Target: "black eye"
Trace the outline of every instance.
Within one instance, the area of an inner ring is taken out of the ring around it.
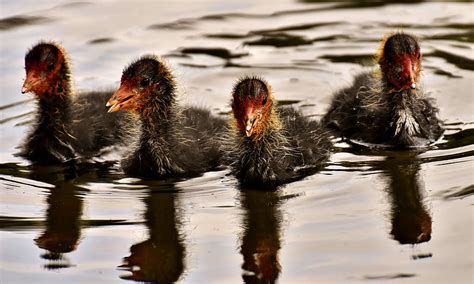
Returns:
[[[140,81],[140,85],[141,87],[145,87],[149,86],[150,82],[151,81],[147,78],[145,78]]]
[[[47,67],[48,71],[52,71],[54,68],[54,63],[48,63]]]
[[[265,105],[267,102],[267,97],[266,95],[262,101],[262,105]]]
[[[417,58],[420,59],[421,57],[421,53],[418,53],[418,54]]]

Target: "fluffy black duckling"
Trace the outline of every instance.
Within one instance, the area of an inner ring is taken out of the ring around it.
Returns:
[[[140,138],[129,155],[122,160],[122,167],[125,173],[136,176],[161,178],[183,176],[191,176],[199,174],[217,167],[219,162],[219,154],[218,143],[215,138],[225,125],[224,120],[213,117],[208,110],[197,108],[190,108],[182,109],[176,102],[176,85],[175,80],[169,68],[157,57],[153,55],[145,55],[132,63],[123,71],[120,87],[110,99],[107,104],[110,112],[125,110],[137,114],[141,122]]]
[[[225,159],[230,165],[232,173],[236,176],[242,185],[254,185],[266,187],[272,187],[301,178],[316,171],[328,159],[332,145],[325,131],[318,122],[310,120],[294,109],[289,107],[277,109],[270,86],[263,79],[246,77],[237,82],[233,90],[232,101],[233,119],[226,138],[223,144],[223,151],[226,155]]]
[[[322,121],[325,125],[355,144],[382,147],[406,148],[426,146],[436,141],[443,134],[443,129],[437,116],[438,110],[433,103],[433,99],[426,97],[421,85],[422,56],[418,40],[414,36],[403,33],[393,33],[382,41],[377,58],[379,66],[379,70],[358,75],[351,87],[341,90],[336,94],[328,111]]]
[[[22,93],[34,92],[37,105],[35,124],[22,146],[19,155],[35,163],[59,163],[68,161],[78,157],[90,158],[102,153],[105,147],[114,145],[127,140],[129,132],[121,126],[123,121],[131,119],[120,113],[113,116],[109,116],[104,105],[111,93],[107,92],[95,92],[83,93],[76,96],[73,91],[70,63],[66,52],[59,44],[52,42],[40,42],[27,52],[25,59],[26,78],[22,88]]]

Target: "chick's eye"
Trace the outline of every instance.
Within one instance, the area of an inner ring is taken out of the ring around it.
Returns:
[[[262,101],[262,105],[265,105],[267,102],[267,97],[266,95]]]
[[[421,57],[421,53],[419,53],[418,52],[417,59],[420,59]]]
[[[51,71],[54,69],[54,64],[52,63],[48,63],[47,68],[50,72]]]
[[[140,81],[140,86],[142,87],[146,87],[150,84],[150,80],[147,78],[145,78]]]

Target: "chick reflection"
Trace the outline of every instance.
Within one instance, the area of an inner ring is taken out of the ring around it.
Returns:
[[[243,271],[242,278],[247,283],[272,283],[276,281],[281,271],[281,268],[278,257],[278,252],[280,248],[280,230],[282,219],[282,214],[279,208],[280,204],[280,197],[278,192],[250,190],[241,191],[241,204],[245,210],[244,225],[244,234],[242,239],[241,252],[244,262],[242,266]]]
[[[391,201],[391,222],[392,226],[390,234],[401,244],[415,244],[429,241],[431,238],[431,228],[432,220],[423,202],[423,197],[424,187],[419,175],[420,165],[418,161],[411,159],[394,159],[385,161],[384,164],[388,181],[388,190]]]
[[[175,193],[165,192],[150,193],[145,200],[147,209],[145,215],[146,224],[149,230],[149,239],[140,243],[133,245],[130,249],[131,255],[123,259],[123,264],[119,267],[133,274],[120,277],[123,279],[145,282],[170,283],[178,280],[184,269],[184,263],[185,251],[182,239],[177,227],[180,223],[180,219],[176,211],[176,198]]]
[[[47,167],[36,167],[34,166],[29,177],[55,185],[54,189],[50,189],[50,193],[47,199],[48,208],[46,212],[46,229],[40,236],[35,239],[36,246],[48,251],[41,256],[50,262],[44,266],[48,269],[58,269],[72,266],[64,256],[64,253],[68,253],[74,251],[79,243],[81,232],[80,219],[82,214],[83,200],[76,194],[80,189],[71,182],[73,175],[69,176],[69,173],[65,172],[63,168]]]

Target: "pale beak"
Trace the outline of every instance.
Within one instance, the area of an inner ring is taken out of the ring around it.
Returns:
[[[246,128],[245,126],[245,128],[246,136],[249,137],[251,136],[253,132],[253,128],[255,121],[255,119],[251,118],[247,118],[245,121]]]

